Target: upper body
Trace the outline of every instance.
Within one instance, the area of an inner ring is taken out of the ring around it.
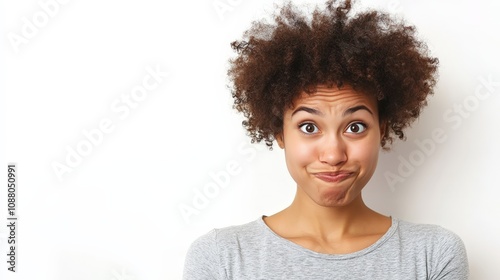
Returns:
[[[296,185],[294,199],[288,207],[278,213],[246,225],[213,231],[195,242],[186,258],[185,279],[460,279],[467,279],[468,267],[464,245],[456,235],[439,227],[409,224],[383,215],[371,209],[363,202],[362,191],[375,172],[380,148],[387,148],[395,137],[404,139],[403,131],[417,118],[436,82],[437,58],[430,57],[424,43],[415,38],[415,28],[386,14],[373,10],[351,14],[351,0],[338,1],[328,0],[324,10],[315,9],[311,17],[298,12],[292,4],[286,3],[274,18],[274,23],[254,22],[252,28],[245,33],[245,40],[233,42],[232,47],[238,51],[238,57],[232,61],[229,73],[233,83],[232,92],[235,108],[244,114],[243,124],[254,142],[264,141],[270,148],[275,141],[284,152],[287,168]]]
[[[468,279],[468,269],[466,252],[462,241],[457,235],[439,226],[431,225],[414,224],[394,218],[388,231],[374,243],[368,247],[355,252],[344,254],[331,254],[319,253],[305,248],[279,236],[268,227],[261,217],[257,220],[243,225],[213,230],[199,238],[193,243],[188,253],[184,273],[184,280],[219,279],[285,279],[289,280],[300,279],[368,279],[372,280],[383,279],[423,279],[442,279],[457,280]]]

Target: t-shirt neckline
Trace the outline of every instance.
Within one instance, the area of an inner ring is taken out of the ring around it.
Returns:
[[[263,227],[266,233],[272,236],[272,238],[281,244],[294,249],[300,251],[305,254],[315,257],[319,258],[332,259],[350,259],[362,256],[367,254],[375,250],[384,244],[396,231],[398,227],[399,223],[399,219],[390,216],[391,220],[391,225],[384,235],[379,238],[376,242],[365,248],[351,253],[343,254],[330,254],[317,252],[304,247],[293,242],[287,239],[282,237],[276,233],[264,222],[263,218],[267,216],[263,215],[257,220],[258,224]]]

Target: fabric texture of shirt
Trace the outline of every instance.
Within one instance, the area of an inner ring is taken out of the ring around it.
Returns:
[[[345,254],[325,254],[312,251],[281,237],[272,231],[261,218],[255,221],[242,225],[213,230],[194,241],[187,254],[184,269],[183,280],[222,279],[254,280],[285,279],[289,280],[298,279],[368,279],[373,280],[386,279],[442,279],[457,280],[468,279],[469,270],[465,247],[462,241],[456,234],[439,226],[410,223],[393,217],[391,227],[378,241],[366,248],[356,252]]]

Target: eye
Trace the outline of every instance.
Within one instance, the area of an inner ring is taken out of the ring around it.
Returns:
[[[318,132],[319,130],[315,124],[311,123],[304,123],[299,125],[299,129],[303,132],[307,134],[314,134]]]
[[[349,124],[346,130],[347,133],[350,133],[359,134],[365,131],[367,127],[364,123],[358,122],[353,123]]]

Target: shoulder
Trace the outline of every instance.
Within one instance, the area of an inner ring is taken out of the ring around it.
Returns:
[[[408,222],[409,221],[398,220],[398,233],[402,239],[406,241],[410,241],[422,243],[431,245],[434,247],[446,248],[447,247],[464,247],[464,244],[462,240],[457,234],[450,230],[445,228],[438,225],[428,224],[420,224]]]
[[[258,220],[246,224],[214,229],[196,239],[191,245],[187,253],[184,268],[184,279],[222,279],[223,271],[226,261],[226,255],[231,255],[242,249],[240,248],[252,244],[256,244],[251,240],[258,238],[259,232],[262,228]]]
[[[397,233],[404,247],[416,254],[424,254],[427,265],[433,275],[433,279],[468,279],[468,262],[466,250],[464,243],[460,237],[452,231],[441,226],[428,224],[418,224],[399,220]]]
[[[258,233],[262,231],[259,220],[240,225],[230,226],[222,228],[216,228],[201,236],[194,241],[191,247],[209,247],[220,246],[220,243],[230,242],[235,240],[242,239],[246,239],[255,237]]]
[[[263,229],[261,223],[261,219],[244,224],[231,226],[217,229],[214,229],[214,234],[218,242],[230,242],[238,240],[255,238],[261,234]]]
[[[265,249],[269,238],[268,234],[266,232],[262,219],[259,219],[245,224],[226,227],[222,228],[214,229],[212,233],[212,237],[222,262],[226,262],[235,257],[243,255],[252,254],[257,251]]]
[[[198,238],[192,243],[187,252],[184,265],[183,278],[184,280],[199,279],[219,279],[220,273],[218,268],[217,251],[214,241],[215,241],[214,230],[209,232]]]

